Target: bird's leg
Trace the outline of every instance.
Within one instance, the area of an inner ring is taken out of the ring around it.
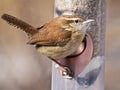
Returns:
[[[54,59],[50,58],[50,59],[56,63],[58,66],[59,64],[58,68],[60,69],[60,73],[61,73],[63,77],[71,79],[72,78],[73,78],[74,73],[73,72],[68,66],[61,63]]]

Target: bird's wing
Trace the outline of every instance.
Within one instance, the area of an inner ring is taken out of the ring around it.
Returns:
[[[13,16],[6,14],[4,14],[0,17],[3,19],[9,23],[9,24],[21,29],[27,33],[27,34],[31,36],[38,32],[38,30],[32,26],[21,20]]]
[[[40,31],[39,29],[39,33],[37,33],[34,35],[33,36],[29,42],[27,43],[30,44],[36,44],[42,46],[63,46],[70,40],[71,36],[71,31],[68,31],[61,28],[55,27],[53,28],[56,30],[52,30],[52,28],[46,28],[48,29],[44,28],[43,27]]]

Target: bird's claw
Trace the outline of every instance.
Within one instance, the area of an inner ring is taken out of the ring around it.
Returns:
[[[64,66],[59,66],[57,63],[56,68],[58,68],[60,72],[60,73],[64,78],[71,79],[73,78],[73,74],[74,75],[72,70],[66,66],[62,67]]]

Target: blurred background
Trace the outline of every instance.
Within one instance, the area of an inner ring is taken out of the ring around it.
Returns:
[[[51,61],[46,59],[46,57],[39,54],[33,47],[34,46],[26,45],[26,43],[28,40],[25,33],[11,26],[6,23],[1,18],[0,21],[0,90],[50,90],[51,86]],[[107,20],[106,41],[106,55],[105,76],[105,90],[120,90],[120,59],[120,40],[119,42],[120,36],[119,26],[120,24],[120,9],[119,11],[120,5],[120,0],[107,0]],[[53,0],[24,0],[0,0],[0,17],[3,13],[7,13],[20,18],[21,19],[36,27],[40,26],[46,22],[52,19],[53,15],[53,12],[54,4]]]

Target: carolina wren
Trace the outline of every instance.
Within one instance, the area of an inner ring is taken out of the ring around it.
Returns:
[[[62,15],[51,20],[50,22],[46,23],[42,26],[38,28],[36,28],[32,26],[17,18],[7,14],[3,14],[2,17],[2,18],[10,24],[19,28],[26,32],[30,37],[30,42],[29,40],[27,44],[34,45],[38,51],[39,52],[47,56],[53,60],[53,61],[62,66],[63,65],[56,61],[59,59],[64,58],[72,54],[77,50],[79,46],[82,42],[85,37],[86,33],[86,31],[83,27],[88,23],[94,20],[86,20],[83,18],[77,15]]]

